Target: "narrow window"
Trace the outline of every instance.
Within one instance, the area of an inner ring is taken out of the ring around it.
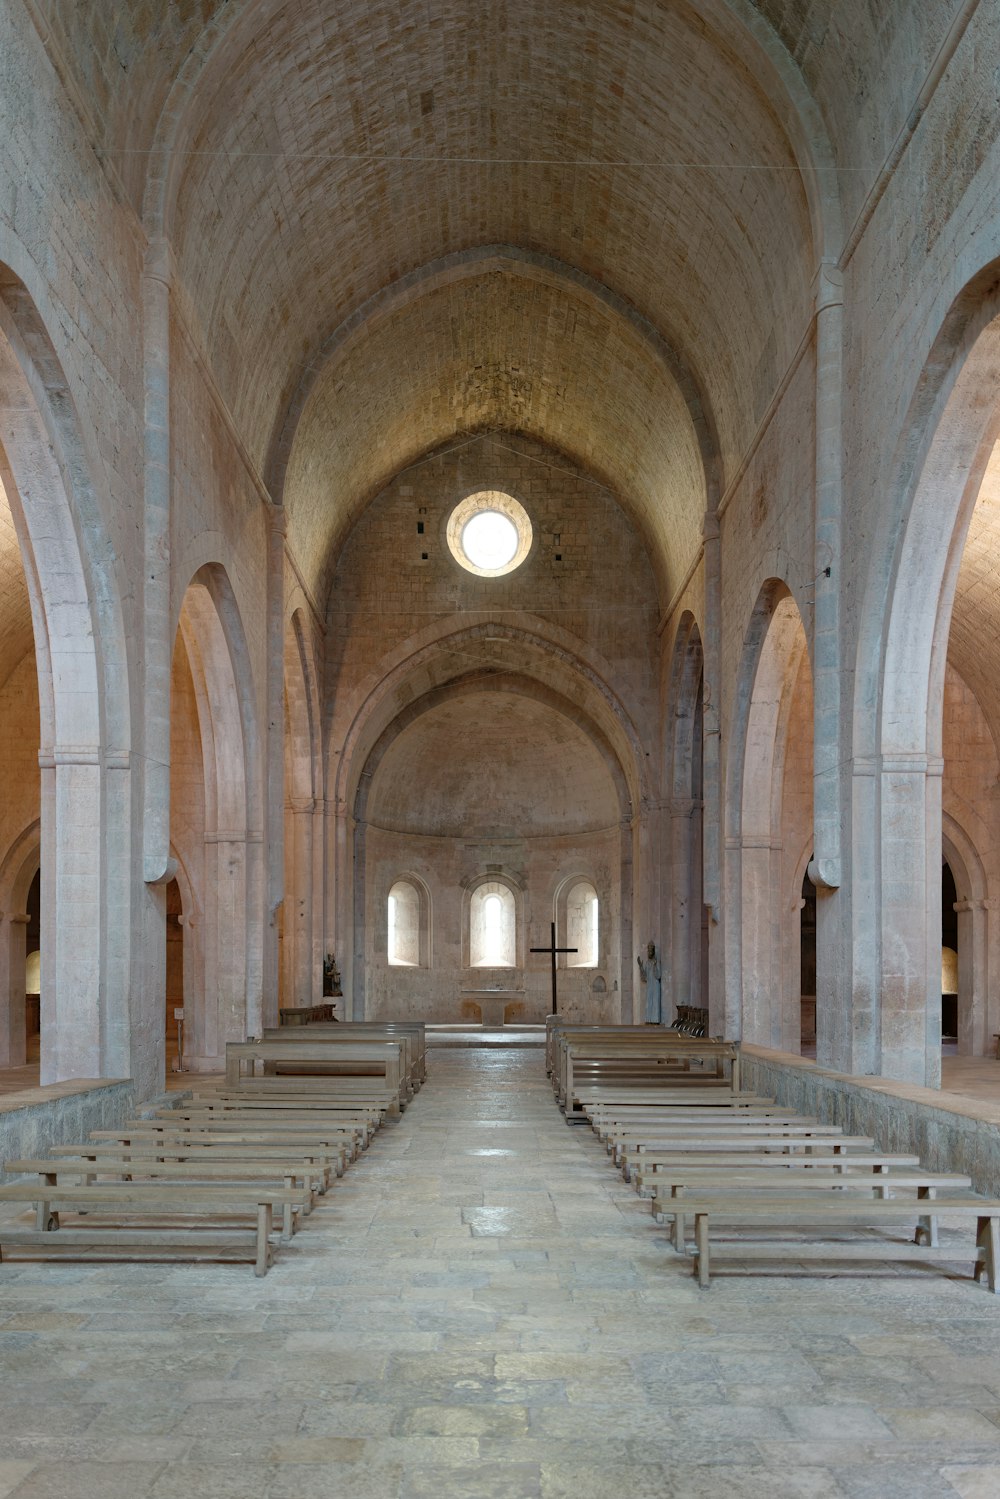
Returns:
[[[598,967],[600,961],[599,928],[599,903],[596,890],[592,884],[586,881],[579,881],[567,892],[566,919],[567,947],[578,950],[567,955],[567,967]]]
[[[390,890],[388,898],[388,932],[387,941],[388,963],[393,966],[420,966],[420,898],[418,890],[408,881],[397,881]]]
[[[469,910],[470,965],[474,967],[516,967],[516,905],[513,893],[500,881],[489,881],[478,887],[472,893]]]

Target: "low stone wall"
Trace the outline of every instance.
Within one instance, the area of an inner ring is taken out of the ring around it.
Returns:
[[[60,1083],[0,1096],[0,1164],[10,1159],[43,1157],[51,1145],[86,1141],[91,1130],[121,1126],[134,1110],[135,1097],[133,1081],[96,1079]],[[0,1170],[0,1182],[13,1180],[9,1174]]]
[[[872,1136],[880,1149],[919,1155],[925,1167],[969,1174],[977,1191],[1000,1197],[1000,1106],[956,1095],[875,1078],[846,1075],[824,1069],[804,1058],[751,1046],[742,1047],[741,1078],[743,1089],[775,1098],[777,1102],[841,1127],[846,1133]]]

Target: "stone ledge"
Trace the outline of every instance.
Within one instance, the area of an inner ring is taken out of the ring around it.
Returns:
[[[74,1079],[58,1083],[40,1086],[0,1095],[0,1114],[89,1093],[106,1088],[116,1088],[130,1083],[130,1079]]]
[[[881,1149],[919,1154],[924,1164],[932,1170],[963,1172],[971,1176],[975,1190],[1000,1197],[1000,1106],[954,1094],[875,1077],[840,1074],[801,1057],[746,1044],[741,1049],[742,1065],[741,1078],[744,1089],[774,1097],[778,1102],[842,1127],[849,1133],[873,1136]]]
[[[86,1141],[91,1130],[120,1127],[135,1108],[135,1089],[132,1079],[76,1079],[4,1095],[0,1103],[0,1168],[7,1159],[44,1157],[51,1145]],[[10,1175],[0,1169],[0,1181],[12,1180]]]

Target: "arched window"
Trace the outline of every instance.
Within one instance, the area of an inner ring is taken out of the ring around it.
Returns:
[[[421,966],[421,904],[420,893],[414,884],[407,880],[400,880],[391,887],[388,897],[388,963],[392,966]]]
[[[567,891],[566,904],[566,946],[578,950],[567,954],[567,967],[597,967],[599,963],[599,904],[596,888],[588,881],[578,881]]]
[[[506,885],[498,881],[489,881],[475,888],[471,896],[469,916],[470,924],[470,962],[472,967],[516,967],[516,905],[513,893]]]

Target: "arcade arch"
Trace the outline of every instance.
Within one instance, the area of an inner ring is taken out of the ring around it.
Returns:
[[[875,983],[881,1002],[874,1071],[934,1087],[940,1080],[941,1002],[941,867],[946,855],[960,889],[960,1009],[960,1049],[982,1054],[998,1024],[997,1001],[985,997],[989,944],[998,938],[990,897],[999,879],[995,791],[998,775],[1000,609],[994,603],[996,558],[1000,549],[1000,404],[994,396],[1000,380],[1000,300],[995,263],[974,278],[950,308],[927,362],[901,442],[897,490],[891,498],[900,516],[900,535],[888,587],[876,556],[870,581],[868,632],[862,637],[856,721],[860,736],[873,733],[877,756],[875,835],[879,923],[872,976],[862,975],[860,984]],[[883,640],[879,658],[871,646],[880,586],[885,589]],[[871,674],[876,659],[881,667],[877,714],[872,713]],[[969,852],[974,846],[964,827],[975,827],[984,858]]]
[[[239,613],[223,568],[214,565],[201,568],[184,593],[175,643],[172,674],[171,843],[186,873],[196,914],[185,922],[185,1058],[192,1070],[215,1070],[224,1054],[226,1042],[259,1032],[262,1018],[261,971],[263,921],[259,759]]]
[[[727,837],[728,891],[733,920],[728,925],[729,974],[732,993],[739,996],[739,1013],[731,1021],[744,1040],[785,1051],[801,1050],[801,886],[812,845],[812,677],[806,633],[795,599],[785,585],[774,579],[763,589],[750,621],[738,693],[740,710],[733,731]],[[821,1046],[822,1005],[817,1006],[817,1046]]]
[[[128,673],[113,561],[90,475],[98,469],[81,435],[72,391],[32,295],[14,270],[0,263],[0,471],[5,529],[3,652],[4,696],[20,695],[24,715],[12,749],[11,766],[27,753],[35,763],[21,778],[24,796],[13,813],[23,821],[38,817],[42,892],[40,1077],[43,1084],[81,1076],[135,1076],[141,1088],[154,1080],[142,1043],[142,997],[132,998],[129,949],[115,935],[129,926],[129,883],[118,874],[129,866],[129,796],[110,783],[129,774]],[[90,852],[87,860],[72,857],[82,847]]]

